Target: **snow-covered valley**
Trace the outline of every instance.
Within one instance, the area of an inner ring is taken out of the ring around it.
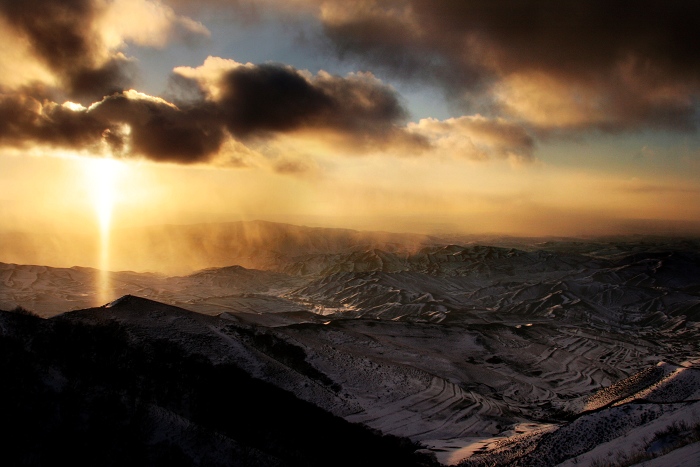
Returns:
[[[148,349],[151,342],[167,341],[189,355],[201,356],[213,365],[231,365],[337,417],[416,442],[443,464],[485,465],[628,465],[692,445],[700,419],[700,246],[694,241],[625,239],[526,243],[494,246],[434,242],[416,247],[415,238],[404,249],[393,236],[390,249],[336,232],[333,242],[307,244],[301,241],[276,256],[266,269],[248,269],[236,264],[173,277],[155,273],[111,272],[108,280],[115,300],[109,305],[97,302],[98,270],[0,263],[0,309],[11,310],[19,306],[36,314],[54,331],[64,326],[119,327],[132,345]],[[17,313],[4,313],[0,325],[2,339],[15,337]],[[673,442],[663,436],[674,427],[678,428]],[[56,382],[67,377],[57,363]],[[664,450],[651,446],[665,441]]]

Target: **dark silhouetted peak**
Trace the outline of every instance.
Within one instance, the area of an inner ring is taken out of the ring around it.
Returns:
[[[193,318],[201,316],[195,312],[149,299],[132,295],[125,295],[101,307],[87,309],[68,312],[60,315],[61,319],[77,320],[85,320],[89,322],[100,322],[116,320],[119,321],[128,321],[132,322],[144,320],[158,320],[166,318]]]
[[[152,307],[161,307],[176,308],[156,301],[133,295],[127,294],[111,302],[104,306],[105,308],[116,309]]]

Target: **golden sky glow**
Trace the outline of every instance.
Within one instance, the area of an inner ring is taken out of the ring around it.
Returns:
[[[401,0],[390,5],[380,2],[302,1],[298,2],[105,0],[41,2],[45,9],[0,8],[0,21],[6,37],[0,49],[0,232],[49,233],[56,239],[76,234],[119,242],[119,230],[159,225],[260,219],[306,225],[430,233],[502,233],[512,235],[592,235],[612,233],[700,233],[700,137],[697,132],[700,73],[694,49],[684,41],[700,30],[679,20],[700,17],[675,5],[631,13],[594,1],[577,10],[574,22],[563,9],[544,22],[536,1],[500,13],[481,1],[468,2]],[[46,264],[108,266],[98,241],[83,254],[66,252],[66,258],[46,258]],[[25,247],[4,247],[0,261],[23,262]],[[128,260],[111,258],[109,267],[129,268]],[[507,19],[521,17],[517,27]],[[689,26],[686,36],[676,31]]]

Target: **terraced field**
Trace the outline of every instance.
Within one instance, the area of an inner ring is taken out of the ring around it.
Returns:
[[[233,362],[256,378],[264,380],[349,421],[425,444],[441,462],[470,465],[523,465],[590,464],[601,458],[600,446],[638,456],[623,441],[629,438],[642,447],[654,436],[649,430],[663,431],[680,420],[691,423],[698,418],[700,343],[700,250],[687,243],[672,246],[608,243],[549,243],[522,248],[449,244],[395,249],[363,248],[339,251],[314,243],[310,251],[285,250],[285,255],[265,254],[276,259],[267,270],[252,270],[237,266],[205,270],[177,277],[129,272],[109,273],[113,293],[137,295],[157,302],[131,297],[91,311],[64,312],[95,305],[97,271],[84,268],[57,269],[40,266],[0,264],[0,308],[10,309],[18,305],[55,320],[117,321],[140,339],[169,339],[214,361]],[[174,313],[167,305],[180,306]]]

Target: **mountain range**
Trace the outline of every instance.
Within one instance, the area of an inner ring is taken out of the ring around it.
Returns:
[[[632,465],[641,461],[684,463],[700,456],[700,243],[694,239],[647,237],[579,239],[534,239],[492,238],[487,244],[468,237],[437,237],[310,228],[260,222],[218,226],[219,240],[187,251],[207,268],[179,275],[126,271],[107,273],[113,303],[98,303],[99,270],[0,263],[0,326],[5,380],[2,389],[10,420],[34,436],[13,435],[10,452],[17,464],[42,465],[52,456],[81,452],[78,464],[175,463],[186,465]],[[193,241],[204,226],[194,226],[181,235]],[[143,244],[168,244],[159,233]]]

